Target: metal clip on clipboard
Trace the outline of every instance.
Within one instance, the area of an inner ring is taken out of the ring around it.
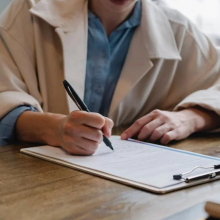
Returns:
[[[198,166],[193,169],[192,170],[181,174],[173,175],[173,179],[176,180],[183,180],[181,179],[185,180],[186,183],[189,183],[193,181],[205,179],[213,179],[217,177],[218,176],[220,176],[220,170],[217,169],[220,169],[220,163],[219,165],[215,165],[210,167],[206,167]],[[217,171],[212,171],[197,175],[185,178],[184,177],[184,176],[193,172],[198,169],[212,169],[212,168]]]

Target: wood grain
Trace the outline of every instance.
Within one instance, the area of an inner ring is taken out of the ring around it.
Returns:
[[[24,220],[61,219],[65,220],[72,219],[86,220],[101,219],[111,220],[120,219],[133,219],[137,220],[141,219],[154,220],[164,218],[198,203],[203,202],[215,196],[220,196],[220,181],[202,185],[164,195],[157,195],[143,191],[84,173],[55,164],[19,153],[20,148],[31,146],[30,144],[23,145],[18,145],[8,146],[0,148],[0,220],[9,220],[20,219]],[[183,141],[171,143],[169,146],[175,148],[220,157],[220,134],[202,134],[195,135]],[[123,129],[116,129],[114,133],[120,134]]]

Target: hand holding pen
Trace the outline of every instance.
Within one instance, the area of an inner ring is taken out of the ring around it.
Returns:
[[[72,88],[67,81],[64,81],[65,88],[70,96],[77,105],[81,111],[75,111],[70,113],[68,117],[67,116],[63,124],[62,135],[61,134],[62,140],[62,147],[68,152],[75,155],[90,155],[94,154],[98,147],[103,140],[107,146],[113,150],[111,143],[108,139],[111,135],[111,130],[113,126],[113,123],[111,119],[103,117],[102,115],[95,113],[91,113],[86,110],[82,105],[78,99],[76,102],[76,96],[73,97],[73,93],[71,92]]]

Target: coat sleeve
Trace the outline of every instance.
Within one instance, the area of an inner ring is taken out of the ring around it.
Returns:
[[[25,5],[20,3],[19,5],[12,5],[0,18],[0,106],[0,119],[4,117],[10,111],[18,106],[25,105],[33,106],[35,108],[39,111],[42,111],[41,105],[43,101],[39,92],[35,64],[33,41],[33,33],[31,21],[29,17],[30,23],[27,19],[28,13],[28,8],[26,13],[19,14],[21,7],[25,7]],[[22,29],[23,21],[24,19],[26,27]],[[18,1],[13,4],[18,4]],[[8,15],[12,16],[9,19]],[[15,17],[12,19],[13,15]],[[26,42],[24,45],[24,41]],[[19,6],[20,8],[16,7]]]
[[[192,107],[199,106],[206,109],[213,111],[220,115],[220,53],[217,48],[215,48],[210,40],[200,31],[193,24],[189,22],[180,50],[180,52],[182,59],[179,64],[177,68],[177,77],[181,75],[181,81],[179,81],[179,88],[183,90],[186,95],[179,104],[177,104],[173,111],[176,111]]]

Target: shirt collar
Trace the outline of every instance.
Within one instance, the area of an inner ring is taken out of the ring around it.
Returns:
[[[134,9],[132,13],[127,20],[122,23],[117,29],[117,30],[122,29],[127,29],[135,27],[140,25],[141,21],[141,16],[142,12],[141,7],[141,0],[138,0],[135,5]],[[97,19],[98,18],[90,9],[88,12],[88,16],[89,20],[93,19]]]
[[[118,29],[132,28],[140,25],[141,21],[141,16],[142,12],[141,1],[139,0],[138,1],[135,6],[133,12],[127,20],[118,27]]]
[[[89,8],[88,13],[88,18],[90,19],[94,19],[98,18]]]

